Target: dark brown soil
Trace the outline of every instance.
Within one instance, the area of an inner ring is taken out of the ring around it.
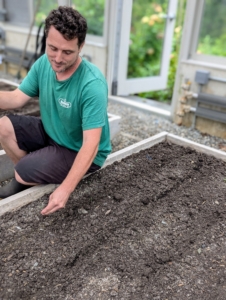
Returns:
[[[72,195],[65,209],[47,217],[42,217],[40,211],[48,203],[48,195],[14,213],[8,213],[1,217],[0,224],[1,231],[0,264],[0,299],[39,299],[57,299],[96,300],[121,299],[182,300],[186,299],[199,300],[226,300],[226,235],[225,231],[226,201],[226,163],[209,156],[198,153],[190,149],[166,143],[162,143],[149,149],[133,155],[120,162],[107,167],[83,180]]]

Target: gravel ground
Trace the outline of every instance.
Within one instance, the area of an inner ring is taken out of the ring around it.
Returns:
[[[225,151],[226,151],[226,140],[216,137],[200,133],[200,132],[194,129],[176,125],[172,122],[164,118],[158,117],[142,112],[136,110],[130,107],[123,105],[118,104],[110,100],[108,108],[109,113],[121,116],[121,129],[119,133],[113,138],[112,143],[112,152],[114,152],[138,142],[142,140],[150,137],[161,132],[165,131],[201,144]]]

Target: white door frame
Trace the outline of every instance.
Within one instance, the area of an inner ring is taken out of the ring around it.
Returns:
[[[124,96],[135,93],[153,90],[158,90],[166,88],[171,50],[172,39],[175,22],[175,18],[177,7],[177,0],[170,0],[169,4],[168,13],[166,17],[166,26],[161,68],[159,76],[148,77],[144,78],[128,79],[127,76],[128,58],[129,52],[130,28],[132,13],[132,8],[133,0],[112,0],[110,9],[111,15],[110,14],[109,38],[110,36],[109,45],[109,57],[108,66],[109,64],[108,82],[110,78],[112,86],[110,86],[112,95],[120,95]]]

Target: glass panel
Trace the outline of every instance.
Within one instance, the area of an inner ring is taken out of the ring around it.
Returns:
[[[129,57],[128,68],[128,72],[127,74],[128,78],[136,78],[143,77],[156,76],[160,74],[161,64],[162,50],[164,41],[165,29],[165,19],[164,17],[167,11],[169,1],[165,0],[154,1],[148,0],[133,0],[133,6],[131,27],[130,40]]]
[[[31,21],[30,18],[29,4],[28,1],[22,1],[10,0],[6,0],[8,1],[4,1],[4,7],[7,13],[7,21],[11,23],[12,24],[20,26],[29,26]]]
[[[225,19],[226,11],[226,0],[206,0],[205,2],[201,26],[197,51],[198,54],[202,54],[218,56],[226,56],[226,17]]]
[[[104,18],[105,0],[72,0],[72,4],[74,8],[78,10],[86,19],[88,24],[88,34],[91,34],[99,36],[103,36],[103,28]]]
[[[41,1],[41,3],[38,9],[38,11],[36,15],[35,24],[37,26],[39,26],[46,18],[49,13],[52,9],[56,9],[58,7],[58,3],[57,0],[50,0],[46,1]],[[35,0],[34,3],[34,9],[36,9],[38,0]]]
[[[72,7],[79,11],[86,19],[88,24],[88,34],[91,34],[99,36],[103,36],[104,11],[105,9],[105,0],[72,0]],[[36,23],[37,27],[42,21],[44,21],[50,11],[58,7],[58,3],[57,0],[49,0],[47,1],[41,1],[41,4],[37,14],[36,15]],[[36,6],[38,0],[34,0]]]

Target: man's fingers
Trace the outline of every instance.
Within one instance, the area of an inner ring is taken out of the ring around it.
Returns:
[[[56,204],[50,202],[41,212],[42,215],[47,215],[52,213],[60,209],[65,208],[63,207],[62,207]]]
[[[49,199],[49,203],[48,204],[41,212],[42,215],[47,215],[52,213],[65,207],[67,201],[69,196],[67,194],[66,197],[64,192],[63,194],[59,188],[58,188],[50,195]]]
[[[45,210],[40,213],[43,215],[48,215],[58,210],[59,209],[55,208],[51,210]]]

